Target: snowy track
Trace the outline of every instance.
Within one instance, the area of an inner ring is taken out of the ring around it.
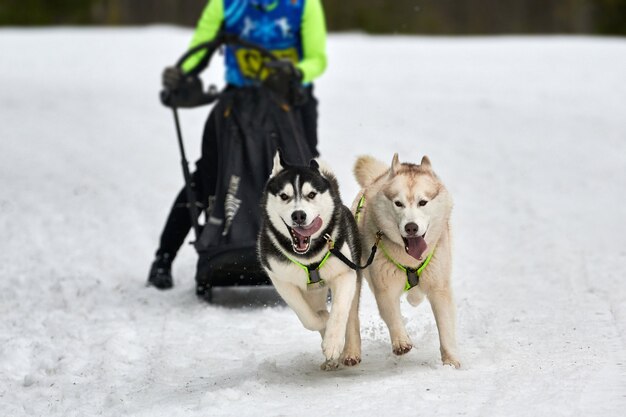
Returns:
[[[403,309],[416,349],[404,357],[395,358],[369,288],[364,287],[361,315],[364,359],[359,367],[326,373],[317,368],[322,360],[319,335],[306,331],[272,291],[219,290],[214,306],[198,302],[193,293],[194,252],[185,247],[174,267],[176,289],[163,294],[143,285],[164,217],[181,181],[172,119],[157,99],[160,71],[183,51],[191,32],[168,28],[96,29],[0,30],[0,416],[362,416],[392,414],[398,416],[622,416],[626,407],[626,131],[626,40],[600,38],[390,38],[347,35],[330,37],[330,69],[318,84],[321,154],[337,170],[345,202],[350,202],[358,188],[350,173],[356,155],[370,153],[390,162],[393,151],[414,162],[427,153],[454,196],[455,266],[453,279],[458,309],[458,330],[463,368],[457,371],[440,366],[436,328],[427,302],[415,310],[403,301]],[[183,129],[190,155],[196,156],[206,108],[183,113]]]

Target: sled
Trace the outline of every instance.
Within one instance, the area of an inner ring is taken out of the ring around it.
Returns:
[[[304,138],[303,126],[298,112],[261,83],[261,67],[257,73],[252,86],[236,88],[224,88],[219,92],[213,84],[205,91],[197,74],[206,68],[217,51],[224,45],[254,51],[253,58],[272,61],[277,59],[270,51],[232,35],[221,34],[212,41],[201,44],[191,49],[180,58],[176,64],[180,69],[187,58],[202,50],[207,52],[182,90],[161,92],[161,101],[173,111],[187,198],[191,203],[196,201],[185,151],[178,114],[178,108],[193,108],[215,103],[211,111],[215,113],[215,129],[218,145],[218,174],[216,191],[212,202],[204,212],[205,221],[202,225],[199,220],[200,209],[194,204],[188,204],[189,211],[195,236],[194,247],[198,254],[196,277],[196,294],[208,302],[212,301],[214,287],[271,285],[269,278],[263,271],[257,258],[256,241],[260,225],[260,205],[263,189],[272,169],[273,157],[279,147],[285,159],[294,164],[305,165],[313,156]]]

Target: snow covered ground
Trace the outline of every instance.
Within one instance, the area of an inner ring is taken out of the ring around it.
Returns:
[[[344,199],[350,202],[358,188],[350,170],[357,155],[368,153],[390,161],[394,150],[413,162],[427,154],[455,197],[455,284],[462,369],[453,371],[440,365],[436,327],[427,303],[415,309],[402,305],[416,349],[404,357],[394,357],[370,291],[365,285],[361,310],[364,362],[356,368],[322,373],[319,335],[305,330],[272,291],[218,291],[215,306],[199,302],[193,293],[194,251],[186,246],[174,266],[176,288],[166,293],[143,286],[159,233],[181,178],[171,113],[157,102],[160,72],[183,52],[190,36],[189,30],[158,27],[143,29],[0,29],[0,416],[78,416],[430,416],[622,416],[626,407],[626,92],[626,39],[553,37],[446,38],[333,35],[329,42],[330,67],[319,83],[321,152],[339,174]],[[206,108],[183,113],[182,124],[190,154],[197,155]]]

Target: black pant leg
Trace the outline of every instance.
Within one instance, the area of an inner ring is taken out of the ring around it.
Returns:
[[[215,194],[217,175],[217,148],[215,119],[214,112],[211,112],[205,125],[203,136],[201,157],[196,163],[196,170],[191,176],[192,188],[194,192],[199,213],[208,207],[209,197]],[[166,221],[160,240],[160,244],[157,254],[168,253],[173,260],[184,241],[192,226],[191,218],[188,206],[188,201],[185,187],[183,187],[176,198]]]
[[[188,206],[188,202],[186,188],[183,186],[173,204],[165,224],[160,240],[160,245],[156,255],[160,255],[165,253],[169,254],[171,259],[173,259],[184,242],[188,233],[192,226],[191,218]],[[192,183],[192,188],[197,194],[198,184],[198,170],[191,175]]]

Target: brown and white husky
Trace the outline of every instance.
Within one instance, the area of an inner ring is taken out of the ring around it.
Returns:
[[[390,166],[368,156],[359,157],[354,168],[355,177],[362,188],[353,206],[356,216],[363,249],[370,247],[375,243],[377,232],[383,232],[378,252],[371,266],[364,271],[364,275],[374,293],[379,311],[389,330],[393,353],[399,356],[410,351],[413,345],[404,325],[400,308],[400,297],[406,292],[409,303],[416,307],[426,297],[430,302],[439,333],[442,364],[460,367],[457,349],[455,323],[455,308],[451,285],[451,236],[449,220],[452,208],[452,199],[445,186],[434,172],[428,157],[424,156],[419,164],[401,163],[396,153]],[[369,253],[362,253],[364,263]]]

